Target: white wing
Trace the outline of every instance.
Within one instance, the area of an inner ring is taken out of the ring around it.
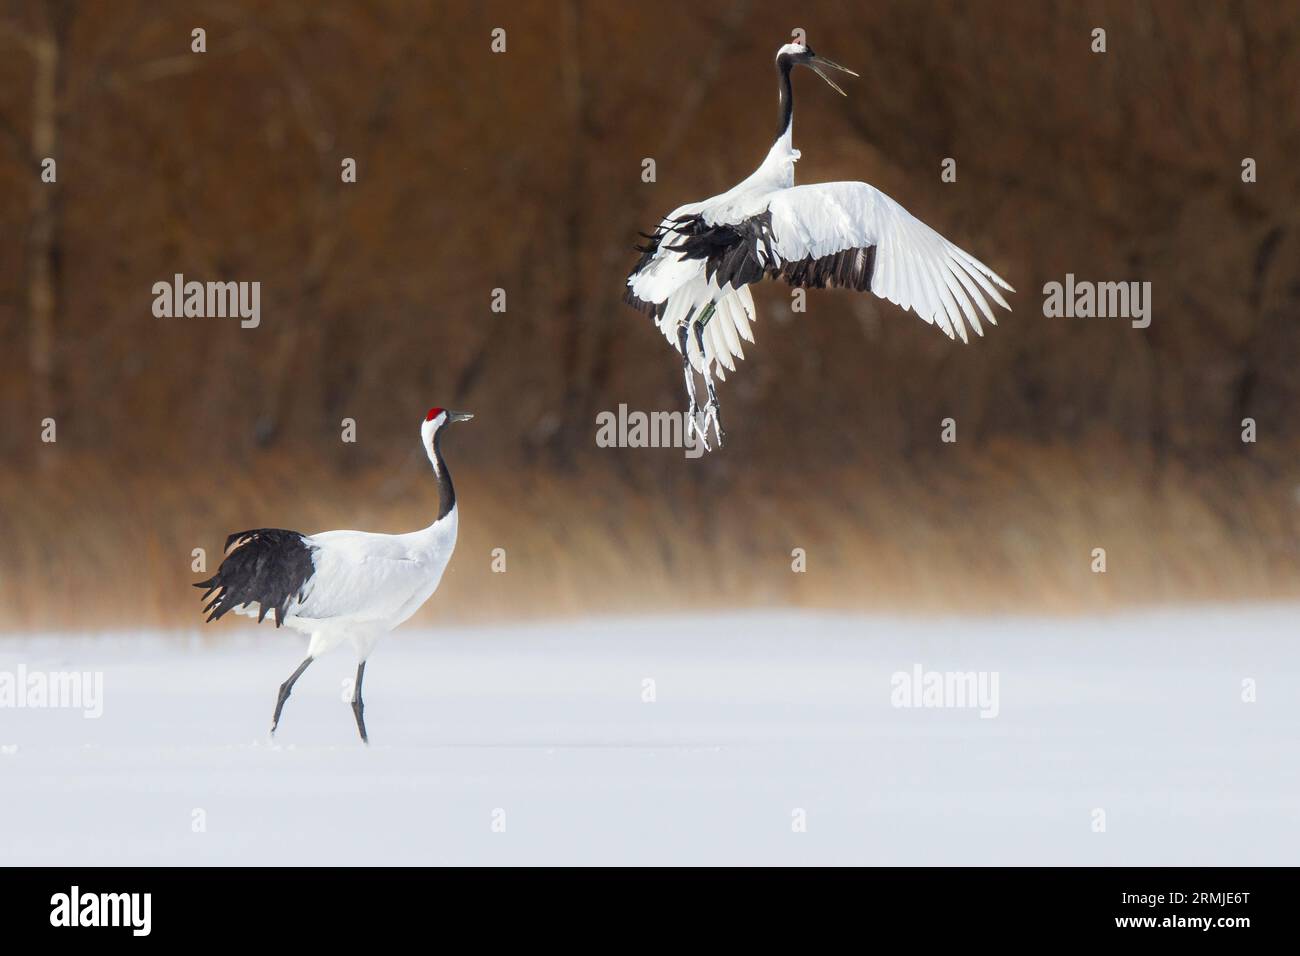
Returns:
[[[678,325],[714,303],[715,313],[704,329],[702,354],[692,334],[686,351],[697,371],[710,364],[721,378],[742,355],[741,341],[753,342],[751,327],[756,312],[747,285],[764,277],[779,278],[796,287],[842,287],[871,292],[917,314],[949,335],[968,341],[967,327],[982,335],[980,316],[997,324],[988,300],[1010,310],[998,288],[1015,291],[988,267],[934,231],[885,194],[862,182],[834,182],[777,189],[747,197],[741,214],[734,203],[718,204],[721,197],[680,207],[661,222],[653,246],[628,278],[628,302],[652,315],[663,335],[679,349]]]
[[[353,531],[331,531],[310,536],[305,540],[317,549],[312,556],[316,567],[304,599],[291,613],[295,616],[310,620],[341,619],[374,621],[392,626],[409,616],[436,589],[454,546],[426,549],[412,547],[408,535],[387,535]]]
[[[947,334],[967,341],[966,325],[983,335],[977,311],[993,324],[997,322],[984,296],[1005,308],[1011,308],[997,289],[1015,290],[984,264],[944,238],[878,189],[862,182],[833,182],[792,187],[772,193],[765,223],[761,215],[735,227],[747,237],[755,236],[755,254],[768,273],[800,286],[847,286],[871,291],[937,325]]]

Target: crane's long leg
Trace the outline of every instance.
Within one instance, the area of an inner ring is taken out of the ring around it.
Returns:
[[[725,431],[720,424],[720,407],[711,373],[710,363],[706,360],[704,364],[704,376],[709,398],[706,414],[705,425],[705,433],[707,434],[709,420],[712,421],[718,446],[722,447],[725,440]],[[711,302],[701,315],[695,322],[694,327],[696,341],[702,356],[705,355],[703,339],[703,329],[715,314],[715,305]]]
[[[368,738],[364,721],[364,704],[362,698],[362,684],[365,667],[365,661],[361,661],[358,665],[354,686],[354,691],[352,701],[352,707],[362,742],[368,744]]]
[[[280,687],[274,712],[272,725],[270,733],[274,736],[283,708],[290,695],[293,686],[314,659],[312,656],[308,656],[285,682]]]
[[[700,430],[697,419],[698,410],[693,375],[688,353],[689,339],[689,316],[678,328],[679,346],[682,354],[684,375],[689,402],[689,408],[687,414],[687,440],[693,435],[698,435],[706,451],[709,450],[706,434]]]

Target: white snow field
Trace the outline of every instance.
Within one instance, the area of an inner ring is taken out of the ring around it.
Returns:
[[[0,708],[0,861],[6,864],[1294,864],[1300,861],[1300,661],[1295,634],[1300,607],[1245,605],[1078,619],[919,620],[788,612],[608,620],[475,629],[401,630],[382,641],[365,675],[370,748],[360,744],[342,689],[355,664],[343,648],[315,662],[295,688],[273,745],[266,736],[277,687],[297,665],[305,644],[288,631],[210,627],[228,639],[200,641],[196,633],[0,639],[0,672],[100,671],[104,713],[93,720],[74,709]],[[997,675],[997,716],[982,718],[978,707],[898,708],[892,674],[926,670]]]

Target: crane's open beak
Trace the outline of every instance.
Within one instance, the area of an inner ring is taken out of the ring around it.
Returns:
[[[827,74],[826,68],[840,71],[854,77],[858,77],[857,73],[837,63],[819,55],[813,55],[808,62],[809,67],[835,90],[842,95],[847,95],[843,89]]]
[[[454,422],[459,422],[471,420],[474,416],[472,413],[464,412],[460,412],[448,410],[447,414],[449,423]]]

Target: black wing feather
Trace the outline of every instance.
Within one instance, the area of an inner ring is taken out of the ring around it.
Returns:
[[[681,253],[685,258],[705,260],[705,275],[720,287],[730,285],[735,288],[754,283],[766,277],[786,281],[790,286],[810,288],[839,287],[870,292],[877,252],[874,246],[853,247],[817,258],[811,256],[795,261],[782,261],[775,252],[770,210],[734,224],[707,224],[699,214],[682,217],[674,221],[673,232],[678,239],[662,248]],[[652,261],[665,233],[659,231],[647,247],[641,247],[643,254],[632,274],[639,272]],[[644,303],[628,290],[625,301],[657,318],[667,304]]]
[[[636,275],[654,260],[665,232],[662,224],[652,233],[637,232],[648,241],[643,245],[638,244],[634,248],[642,254],[628,278]],[[638,298],[628,286],[623,297],[625,302],[638,310],[647,314],[657,323],[660,316],[666,309],[667,303],[651,303]]]

